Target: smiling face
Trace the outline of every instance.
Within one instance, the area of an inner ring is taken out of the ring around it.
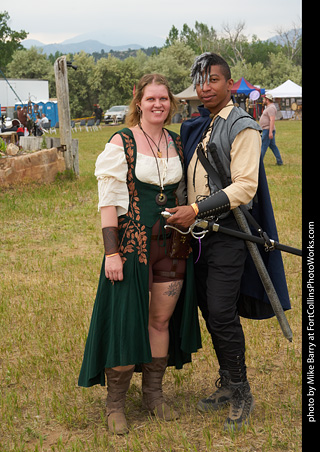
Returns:
[[[152,82],[152,83],[147,85],[144,89],[143,95],[140,103],[137,103],[141,110],[141,123],[160,124],[164,124],[170,112],[171,105],[169,95],[166,86]]]
[[[196,84],[196,91],[199,98],[203,103],[205,108],[209,109],[211,113],[216,114],[228,103],[231,97],[231,91],[233,84],[233,80],[231,79],[226,80],[225,76],[222,71],[220,65],[214,65],[210,67],[209,78],[209,82],[207,75],[203,73],[203,78],[204,82],[201,87],[200,83]]]

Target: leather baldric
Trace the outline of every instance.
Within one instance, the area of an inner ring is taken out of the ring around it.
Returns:
[[[208,174],[206,170],[202,165],[198,165],[198,159],[197,152],[195,152],[189,164],[188,169],[188,203],[191,204],[197,200],[197,196],[201,194],[201,197],[210,196],[210,190],[208,182]],[[210,138],[213,126],[213,119],[205,132],[203,137],[197,148],[201,146],[205,149]],[[200,192],[198,188],[200,184]]]

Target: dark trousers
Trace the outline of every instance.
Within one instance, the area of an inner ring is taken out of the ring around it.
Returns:
[[[245,340],[237,309],[237,301],[239,297],[241,280],[247,252],[245,242],[239,239],[217,232],[212,232],[207,234],[201,242],[201,252],[199,260],[195,265],[195,273],[198,303],[214,346],[221,370],[229,370],[233,382],[246,381],[246,370],[244,358],[245,350]],[[228,217],[218,222],[223,226],[238,229],[232,213]],[[194,256],[196,261],[199,253],[199,247],[196,241],[194,245]]]

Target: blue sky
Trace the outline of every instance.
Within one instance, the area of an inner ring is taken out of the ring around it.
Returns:
[[[267,39],[275,35],[277,29],[289,30],[294,24],[300,27],[302,18],[302,0],[269,0],[265,2],[260,2],[256,0],[230,0],[226,2],[215,0],[162,0],[154,3],[149,0],[122,0],[118,2],[107,0],[78,0],[74,2],[69,2],[65,0],[55,0],[51,2],[45,2],[37,0],[28,0],[23,7],[17,7],[16,1],[1,7],[1,11],[6,10],[10,16],[10,27],[18,31],[23,29],[29,33],[28,39],[37,39],[45,44],[61,42],[79,35],[98,31],[100,36],[103,32],[105,44],[116,45],[135,43],[145,46],[160,45],[165,39],[173,24],[180,30],[185,22],[193,29],[195,21],[201,22],[213,27],[220,35],[224,23],[231,27],[243,20],[246,25],[243,33],[250,38],[254,33],[261,39]]]

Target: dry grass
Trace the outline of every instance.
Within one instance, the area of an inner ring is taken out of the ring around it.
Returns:
[[[1,229],[0,266],[1,270],[0,287],[0,384],[1,388],[0,423],[0,452],[31,452],[60,451],[75,452],[170,451],[295,452],[301,450],[301,261],[299,257],[283,253],[290,295],[293,309],[287,314],[294,338],[291,344],[283,337],[276,320],[258,321],[242,320],[247,342],[247,358],[248,372],[256,404],[251,426],[233,435],[222,431],[227,409],[206,416],[198,412],[195,407],[198,399],[212,390],[217,373],[217,364],[206,329],[202,322],[203,349],[194,356],[193,362],[180,371],[168,370],[165,377],[164,386],[166,396],[180,413],[179,421],[166,423],[150,419],[140,408],[141,391],[140,376],[135,374],[128,396],[127,407],[130,434],[126,437],[115,437],[106,430],[105,407],[106,388],[83,389],[76,385],[98,280],[102,255],[100,225],[97,204],[96,182],[93,175],[95,160],[114,128],[104,126],[101,131],[74,135],[79,140],[81,177],[77,180],[59,180],[47,186],[29,185],[6,189],[0,193],[0,219]],[[270,149],[266,155],[265,164],[281,242],[301,248],[301,122],[282,121],[277,124],[277,141],[285,163],[283,167],[276,167]]]

